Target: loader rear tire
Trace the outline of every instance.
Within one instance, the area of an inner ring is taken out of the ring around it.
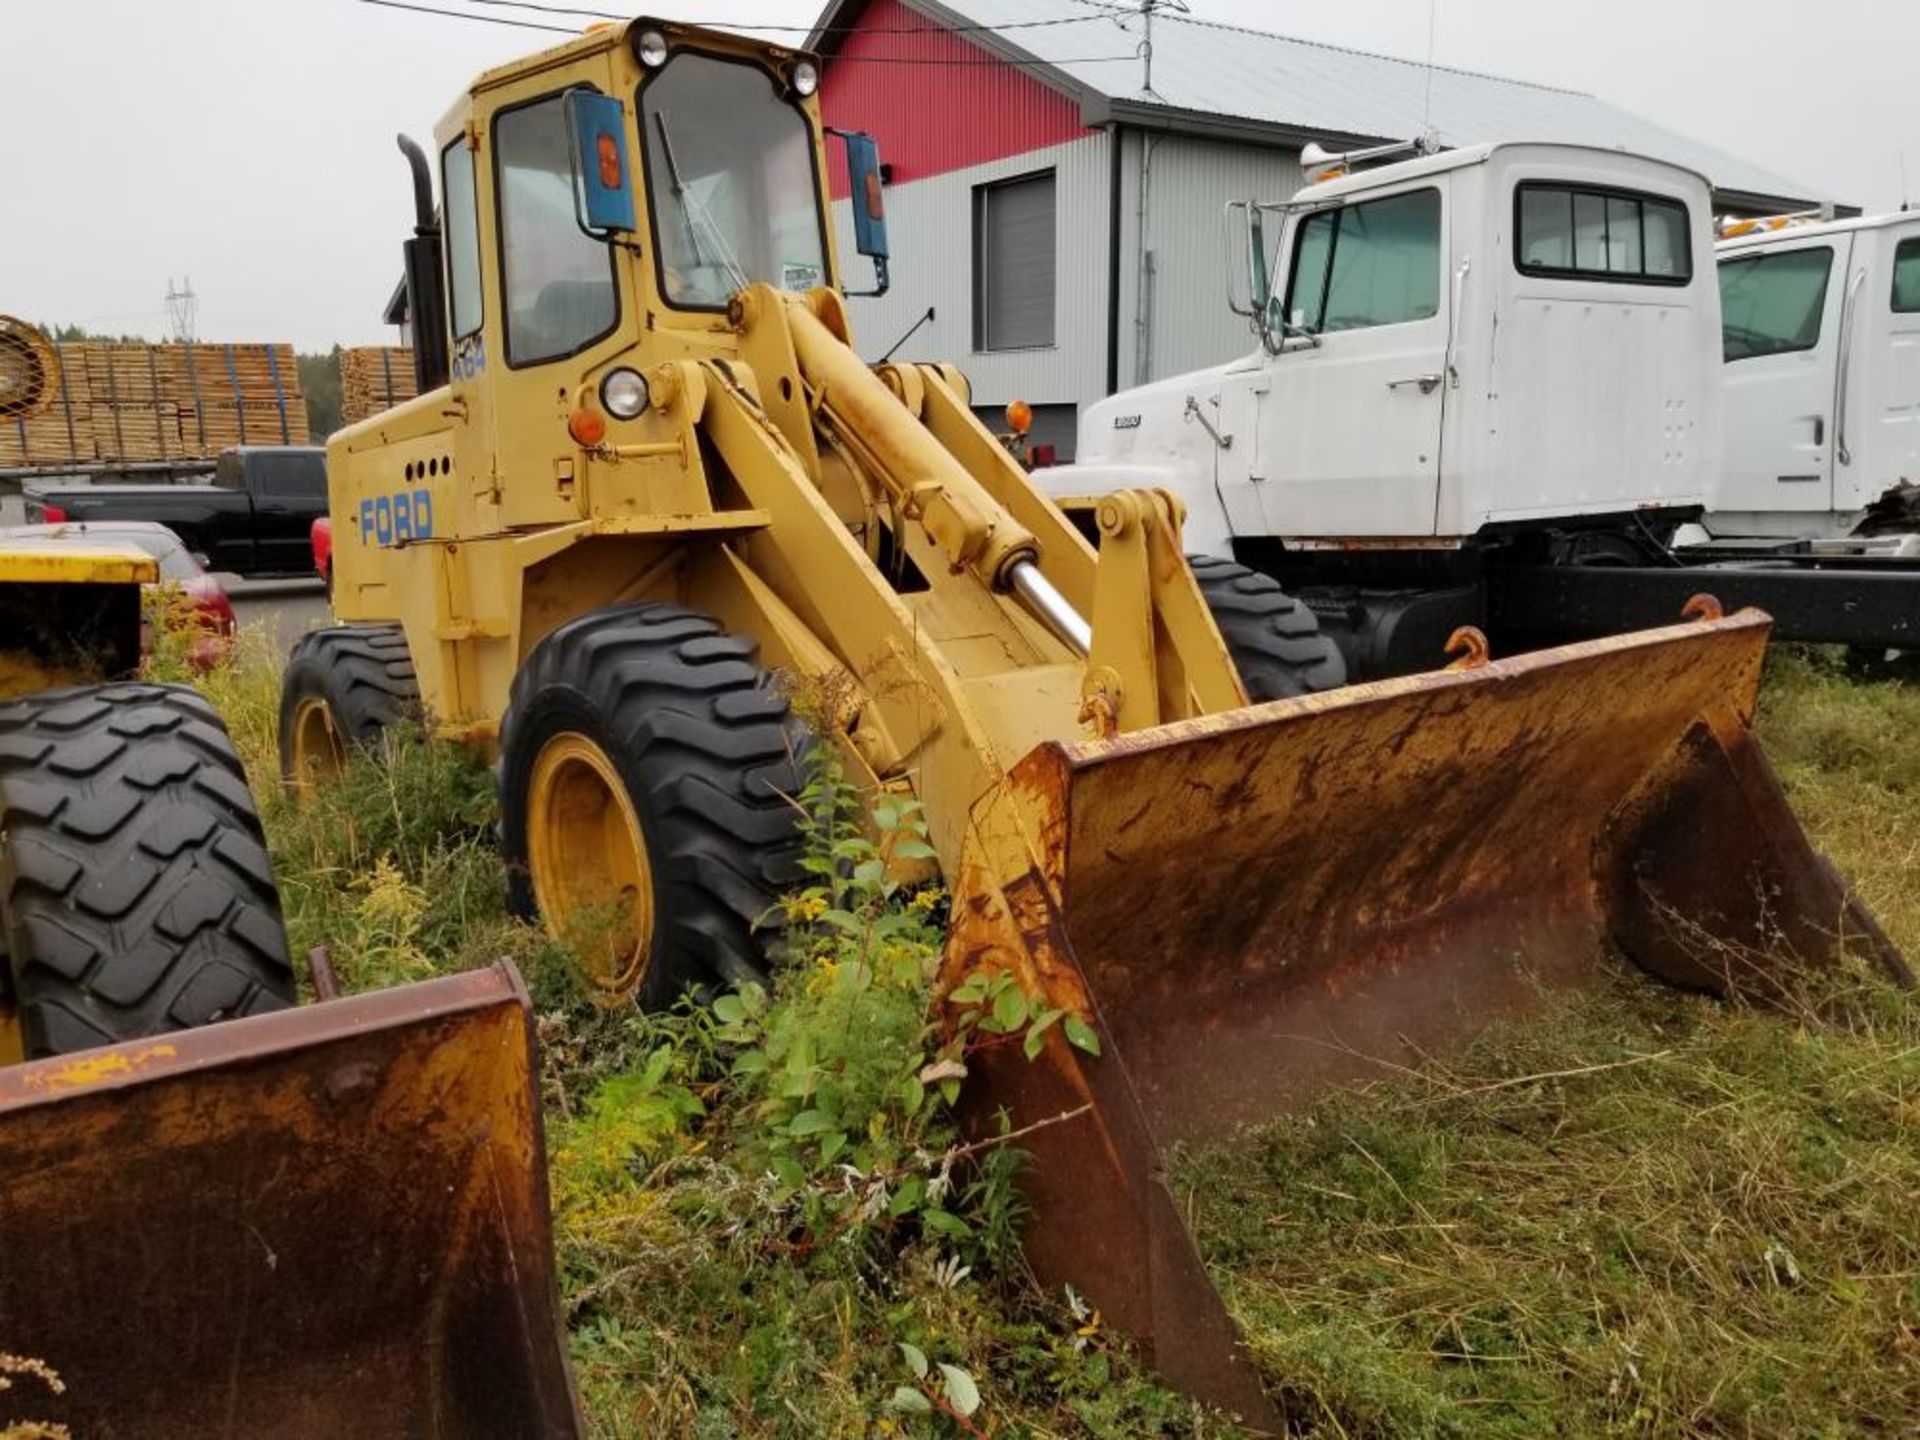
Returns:
[[[1287,594],[1273,578],[1226,559],[1192,554],[1188,562],[1253,703],[1320,693],[1343,687],[1347,682],[1346,662],[1333,640],[1321,633],[1317,619],[1303,602]]]
[[[767,981],[776,901],[801,878],[798,810],[808,733],[757,658],[753,640],[727,632],[712,618],[673,604],[649,602],[596,611],[565,624],[538,643],[516,675],[502,732],[502,839],[512,909],[573,943],[585,959],[596,1000],[660,1009],[687,993]],[[596,916],[590,886],[598,886],[619,913]]]
[[[296,988],[278,899],[261,828],[239,759],[220,720],[206,701],[185,686],[124,683],[45,691],[0,705],[0,942],[27,1057],[54,1055],[291,1006]]]
[[[293,647],[283,679],[278,734],[282,778],[296,792],[336,776],[354,752],[373,752],[385,730],[419,716],[420,700],[417,678],[403,629],[396,625],[339,625],[307,633]]]

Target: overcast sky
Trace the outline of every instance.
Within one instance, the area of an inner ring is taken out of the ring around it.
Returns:
[[[205,339],[289,340],[303,349],[389,340],[379,312],[399,270],[398,244],[411,220],[408,180],[392,138],[401,129],[429,141],[433,123],[476,72],[558,37],[329,0],[0,0],[0,312],[163,338],[168,280],[189,276],[200,297],[198,332]],[[1627,0],[1578,7],[1538,0],[1437,0],[1436,61],[1590,92],[1852,203],[1885,210],[1901,202],[1901,154],[1920,188],[1920,2],[1901,0]],[[1429,0],[1187,0],[1194,15],[1415,58],[1427,50]],[[819,12],[813,0],[659,0],[659,12],[695,20],[807,25]]]

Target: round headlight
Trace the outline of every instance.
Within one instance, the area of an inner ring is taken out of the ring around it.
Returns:
[[[644,377],[633,369],[621,368],[610,372],[602,381],[599,392],[602,405],[607,412],[619,419],[630,420],[641,414],[649,404],[649,389]]]
[[[668,45],[665,35],[656,30],[648,30],[641,33],[636,44],[636,53],[642,64],[649,68],[657,68],[664,64],[668,55]]]
[[[802,97],[808,97],[814,94],[818,87],[819,78],[817,68],[813,61],[803,59],[796,62],[791,73],[791,82],[793,90]]]

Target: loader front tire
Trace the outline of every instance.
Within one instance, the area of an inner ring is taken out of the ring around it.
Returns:
[[[649,602],[592,612],[560,627],[537,644],[515,677],[502,732],[501,783],[502,837],[512,907],[575,948],[597,1001],[663,1009],[686,993],[767,981],[769,921],[780,895],[800,879],[797,799],[808,733],[757,659],[755,644],[706,616],[673,604]]]
[[[1188,556],[1191,569],[1253,703],[1338,690],[1348,682],[1345,661],[1336,644],[1320,631],[1317,619],[1304,603],[1286,593],[1274,579],[1235,562],[1211,556]]]
[[[0,948],[27,1058],[55,1055],[293,1005],[295,986],[279,904],[262,831],[239,759],[218,716],[196,692],[182,686],[121,683],[40,692],[0,705]]]
[[[308,633],[293,646],[283,678],[278,731],[278,744],[283,780],[297,793],[335,777],[355,752],[372,752],[385,730],[418,716],[420,701],[417,678],[403,629],[396,625],[338,625]]]

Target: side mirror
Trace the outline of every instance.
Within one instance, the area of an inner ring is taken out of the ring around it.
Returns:
[[[1268,309],[1271,288],[1264,231],[1264,208],[1260,202],[1252,200],[1234,200],[1226,204],[1226,228],[1228,305],[1232,313],[1251,318],[1257,330]],[[1241,298],[1240,277],[1243,273],[1246,281],[1246,299]]]
[[[876,287],[870,291],[857,293],[872,296],[884,295],[889,287],[889,250],[883,194],[883,175],[877,142],[867,133],[829,130],[843,141],[850,182],[850,201],[857,252],[874,260]]]
[[[636,229],[635,207],[631,188],[625,132],[625,106],[619,98],[577,88],[566,95],[566,108],[577,217],[582,229],[600,238],[613,233],[629,233]]]

